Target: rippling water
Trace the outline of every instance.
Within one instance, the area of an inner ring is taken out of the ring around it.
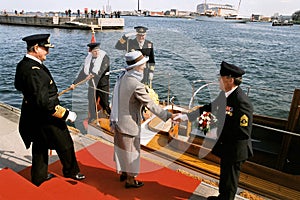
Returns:
[[[101,48],[107,52],[111,59],[111,70],[118,69],[125,65],[124,58],[124,52],[114,49],[114,45],[124,32],[132,32],[134,26],[143,25],[149,27],[148,39],[154,43],[156,63],[156,70],[154,80],[154,88],[159,94],[161,100],[165,100],[169,96],[175,96],[175,103],[187,106],[192,95],[193,85],[196,90],[201,85],[192,81],[203,80],[217,81],[217,75],[219,71],[219,64],[224,60],[242,67],[246,72],[242,86],[245,91],[251,86],[249,95],[253,103],[256,113],[283,118],[287,118],[294,89],[300,86],[300,72],[299,68],[300,58],[300,26],[284,27],[272,27],[270,23],[249,23],[243,24],[213,23],[184,19],[137,17],[126,17],[124,30],[96,32],[96,40],[101,43]],[[51,33],[51,41],[55,46],[50,52],[45,63],[52,73],[60,91],[67,88],[75,78],[87,53],[87,45],[91,38],[91,32],[83,30],[54,29],[29,27],[0,25],[0,65],[1,69],[0,74],[1,79],[0,86],[0,101],[20,108],[22,95],[13,88],[14,76],[16,65],[25,53],[25,43],[20,39],[25,36],[37,33]],[[86,116],[86,84],[73,91],[65,94],[60,98],[63,104]],[[214,98],[217,93],[217,86],[213,85],[197,94],[194,104],[203,104]],[[111,74],[111,88],[113,88],[116,74]]]

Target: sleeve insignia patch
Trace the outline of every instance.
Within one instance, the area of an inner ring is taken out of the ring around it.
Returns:
[[[52,82],[54,81],[50,80],[50,85],[54,83]]]
[[[35,66],[33,66],[32,69],[41,69],[39,67]]]
[[[247,127],[248,125],[248,117],[244,114],[240,119],[240,126],[243,127]]]

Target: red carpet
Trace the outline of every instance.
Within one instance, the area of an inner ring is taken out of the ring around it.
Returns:
[[[72,200],[79,199],[83,199],[87,200],[94,199],[160,199],[189,199],[189,198],[200,183],[200,181],[184,175],[180,173],[158,165],[141,158],[141,172],[137,179],[146,183],[143,187],[136,189],[124,189],[124,182],[119,182],[119,177],[115,172],[113,159],[113,147],[99,142],[98,142],[76,153],[80,166],[81,172],[86,175],[87,178],[81,182],[68,179],[62,177],[61,169],[61,165],[59,161],[54,163],[49,166],[49,171],[57,175],[57,176],[49,181],[45,182],[38,188],[44,192],[46,192],[56,199]],[[28,179],[30,178],[30,168],[28,168],[19,173],[24,177]]]
[[[23,199],[21,200],[28,199],[41,199],[40,197],[42,196],[44,200],[55,200],[45,192],[42,191],[37,189],[39,188],[29,182],[23,177],[18,174],[12,170],[7,168],[4,169],[0,170],[0,200],[8,200]]]

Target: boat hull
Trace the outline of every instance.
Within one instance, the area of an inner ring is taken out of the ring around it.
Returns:
[[[197,16],[194,18],[198,21],[212,22],[229,23],[245,23],[250,21],[249,19],[245,18],[226,17],[220,16],[207,16],[203,15],[205,16]]]

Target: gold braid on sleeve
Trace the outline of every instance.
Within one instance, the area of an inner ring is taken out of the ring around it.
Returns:
[[[63,118],[65,114],[67,109],[59,105],[56,105],[55,108],[55,113],[51,115],[58,118]]]

